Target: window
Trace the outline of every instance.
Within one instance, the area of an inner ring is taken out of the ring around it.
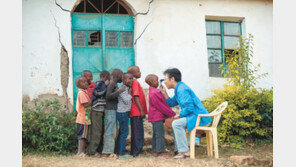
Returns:
[[[73,31],[73,45],[76,46],[86,46],[86,32],[84,31]]]
[[[101,47],[102,43],[101,42],[101,30],[91,31],[73,30],[73,46],[76,47]]]
[[[120,32],[120,46],[123,47],[132,48],[133,46],[133,39],[132,32]]]
[[[101,46],[101,32],[99,31],[88,31],[88,46]]]
[[[118,47],[118,32],[108,31],[106,31],[106,47]]]
[[[121,0],[81,0],[79,4],[74,8],[73,12],[78,13],[90,13],[109,14],[116,14],[133,15],[133,14],[130,8]]]
[[[223,68],[225,68],[226,64],[225,57],[225,53],[233,51],[234,44],[238,44],[239,40],[239,38],[242,34],[241,29],[241,22],[218,21],[210,20],[206,20],[206,27],[207,47],[209,71],[209,76],[212,77],[222,77],[221,71],[223,70],[219,68],[223,63]]]

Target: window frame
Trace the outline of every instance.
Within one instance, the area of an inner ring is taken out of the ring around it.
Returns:
[[[229,50],[230,49],[225,49],[224,42],[224,36],[237,37],[243,36],[242,35],[242,21],[225,21],[219,20],[205,19],[205,23],[208,22],[219,22],[220,24],[220,34],[207,33],[207,29],[206,32],[206,37],[209,36],[220,36],[221,40],[221,49],[219,48],[212,48],[208,47],[208,42],[207,45],[207,55],[209,49],[216,50],[221,50],[222,58],[223,69],[227,68],[226,67],[225,58],[225,50]],[[224,35],[224,23],[239,23],[240,31],[240,35]],[[224,73],[220,76],[209,76],[209,77],[213,77],[220,78],[225,76],[225,72],[222,72]],[[222,64],[220,63],[212,63],[208,61],[208,64]],[[208,74],[210,75],[210,73]]]

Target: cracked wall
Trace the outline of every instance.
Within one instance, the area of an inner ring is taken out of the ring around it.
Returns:
[[[255,48],[255,63],[262,63],[262,72],[267,72],[271,75],[261,83],[262,87],[270,87],[272,84],[272,51],[272,23],[272,1],[218,1],[190,0],[186,1],[176,0],[125,0],[133,9],[134,13],[138,13],[135,17],[135,56],[136,64],[141,67],[142,76],[139,80],[144,89],[149,87],[144,81],[146,75],[152,73],[156,74],[161,77],[163,76],[162,72],[169,67],[178,67],[182,72],[184,81],[193,88],[201,99],[210,95],[210,89],[216,88],[222,85],[223,79],[219,78],[209,78],[208,73],[207,48],[205,32],[205,15],[243,17],[247,18],[244,24],[245,33],[252,33],[255,37],[255,42],[259,48]],[[61,97],[72,105],[73,93],[72,62],[71,27],[71,21],[70,12],[77,0],[48,0],[44,1],[36,0],[25,0],[23,3],[23,22],[22,26],[23,34],[22,42],[23,44],[22,86],[23,95],[28,95],[31,99],[36,98],[41,95],[48,95]],[[170,91],[171,96],[173,91]],[[259,15],[263,17],[256,17]]]
[[[58,98],[64,107],[71,111],[73,107],[72,104],[72,78],[71,80],[72,72],[72,65],[71,30],[70,13],[62,10],[56,5],[55,0],[47,1],[27,0],[23,2],[23,22],[22,26],[23,32],[23,47],[22,84],[22,92],[24,96],[30,97],[30,99],[39,98]],[[73,5],[75,1],[71,1],[62,1],[61,5],[67,8]]]

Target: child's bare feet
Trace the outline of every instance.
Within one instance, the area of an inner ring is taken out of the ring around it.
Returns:
[[[158,153],[152,153],[152,156],[157,157],[158,155]]]
[[[117,158],[117,155],[113,153],[111,154],[102,154],[102,157],[107,158]]]
[[[78,154],[77,152],[76,157],[85,157],[87,155],[84,153],[80,153]]]
[[[159,152],[158,157],[165,158],[170,158],[170,155],[166,153],[160,153]]]
[[[97,151],[96,153],[91,156],[97,157],[100,157],[100,155]]]

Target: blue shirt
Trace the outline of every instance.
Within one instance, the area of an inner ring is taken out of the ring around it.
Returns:
[[[187,130],[190,131],[194,128],[196,124],[197,116],[200,114],[208,114],[208,112],[201,102],[200,100],[190,88],[184,83],[180,81],[181,82],[178,82],[174,90],[175,95],[171,98],[169,98],[166,100],[169,106],[172,107],[178,105],[180,106],[181,110],[180,114],[180,118],[185,117],[186,117],[187,123]],[[200,121],[199,127],[208,124],[212,121],[211,117],[202,117]]]

